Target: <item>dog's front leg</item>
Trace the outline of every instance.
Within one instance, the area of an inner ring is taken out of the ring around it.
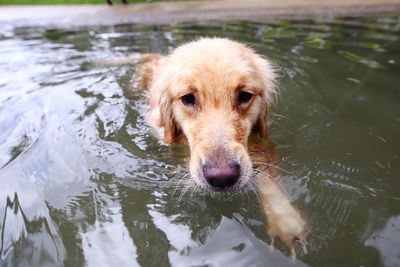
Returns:
[[[271,239],[271,246],[273,247],[274,240],[277,236],[284,244],[290,248],[292,257],[296,258],[295,247],[295,242],[298,241],[302,247],[305,254],[306,252],[305,240],[306,236],[306,224],[296,209],[290,203],[285,192],[279,183],[271,174],[268,170],[264,170],[257,175],[259,190],[258,194],[264,211],[267,217],[268,224],[267,228],[267,232]]]

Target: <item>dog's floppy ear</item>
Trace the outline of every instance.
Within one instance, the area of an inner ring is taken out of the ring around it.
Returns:
[[[156,131],[160,138],[163,138],[165,144],[169,144],[173,143],[176,139],[178,135],[179,131],[176,122],[174,118],[173,109],[172,97],[169,91],[169,86],[168,75],[165,75],[162,70],[162,64],[153,75],[152,79],[147,96],[148,97],[149,109],[147,113],[147,120],[149,125]]]
[[[258,70],[259,78],[261,81],[263,89],[261,96],[263,101],[259,116],[255,126],[255,130],[258,131],[261,138],[265,138],[268,132],[267,121],[268,113],[270,106],[276,102],[277,93],[276,80],[277,76],[276,71],[268,59],[264,58],[260,56],[257,56],[255,61],[257,70]]]
[[[172,108],[172,102],[169,96],[161,96],[166,99],[161,99],[160,106],[160,119],[161,125],[164,129],[164,143],[169,144],[173,143],[176,139],[178,135],[178,129],[174,116]]]
[[[264,105],[261,108],[261,110],[255,126],[255,130],[258,131],[260,137],[263,138],[267,137],[268,132],[267,121],[268,109],[266,104],[262,104]]]

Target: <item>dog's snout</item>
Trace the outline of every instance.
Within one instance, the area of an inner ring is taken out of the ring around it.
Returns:
[[[210,186],[217,190],[223,190],[228,189],[236,184],[240,176],[241,171],[239,164],[234,164],[224,167],[217,167],[205,164],[203,167],[203,172],[205,179]]]

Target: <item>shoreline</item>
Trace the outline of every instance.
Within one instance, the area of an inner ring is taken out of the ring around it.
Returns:
[[[208,0],[201,1],[161,2],[123,5],[119,3],[112,6],[98,4],[86,5],[23,6],[0,6],[0,22],[4,25],[27,26],[81,26],[104,25],[113,25],[129,23],[146,24],[163,24],[190,21],[198,22],[214,20],[239,20],[262,21],[277,18],[304,19],[309,18],[327,18],[344,16],[353,17],[391,15],[400,15],[400,1],[392,0],[353,0],[349,1],[341,0],[320,0],[317,5],[311,0],[271,0],[267,2],[260,0],[242,0],[234,1],[218,0],[214,1]]]

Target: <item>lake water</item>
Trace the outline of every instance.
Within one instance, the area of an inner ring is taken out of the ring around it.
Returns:
[[[0,192],[1,266],[316,266],[400,266],[400,19],[395,17],[311,19],[309,20],[269,20],[261,23],[236,21],[228,22],[184,23],[155,26],[131,25],[67,28],[23,27],[0,25]],[[280,97],[270,119],[270,138],[275,144],[284,169],[281,180],[295,206],[302,214],[309,225],[308,254],[298,253],[298,260],[293,264],[286,248],[278,243],[274,252],[270,250],[262,213],[255,195],[250,192],[243,196],[215,197],[197,193],[174,192],[177,185],[174,178],[180,175],[187,160],[188,150],[184,145],[164,146],[151,135],[144,121],[145,104],[142,92],[135,90],[135,65],[113,66],[98,66],[92,62],[150,52],[166,53],[181,43],[191,40],[197,36],[227,36],[251,46],[280,67]]]

